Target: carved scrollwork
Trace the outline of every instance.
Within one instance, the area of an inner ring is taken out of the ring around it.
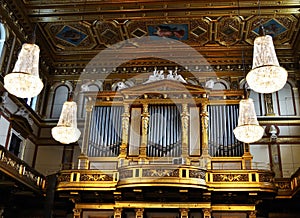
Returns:
[[[131,178],[133,177],[133,171],[131,170],[123,170],[125,171],[121,171],[119,174],[120,179]]]
[[[214,174],[213,177],[213,181],[218,182],[248,182],[249,180],[248,175],[246,174]]]
[[[277,182],[276,185],[277,188],[283,190],[291,190],[291,184],[288,180],[287,182]]]
[[[11,154],[11,153],[6,151],[4,148],[0,148],[0,159],[1,165],[7,169],[11,172],[13,176],[19,176],[21,175],[24,182],[29,183],[32,185],[35,185],[39,187],[43,186],[43,180],[44,180],[42,175],[37,173],[34,169],[31,168],[25,163],[16,157]]]
[[[71,175],[69,174],[61,174],[58,178],[58,182],[69,182],[71,178]]]
[[[113,181],[113,177],[109,175],[105,174],[83,174],[81,175],[80,176],[80,181]]]
[[[9,157],[4,156],[2,159],[2,161],[8,165],[9,166],[18,171],[19,171],[20,167],[20,164],[18,163],[14,160]]]
[[[179,170],[177,169],[173,170],[175,169],[143,169],[143,177],[179,177]]]
[[[270,174],[259,174],[259,182],[273,182],[273,178],[275,178]]]
[[[196,170],[189,170],[189,178],[194,178],[205,179],[205,172],[204,171]]]

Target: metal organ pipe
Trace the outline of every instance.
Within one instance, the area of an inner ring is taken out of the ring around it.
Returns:
[[[122,123],[121,115],[124,109],[123,107],[102,107],[94,107],[93,110],[91,122],[90,127],[90,133],[89,144],[88,155],[94,157],[117,156],[119,152],[119,147],[121,143],[121,134],[122,130],[121,121]]]
[[[147,155],[150,156],[162,157],[165,156],[179,156],[181,155],[179,143],[181,139],[181,133],[180,113],[176,106],[172,105],[149,105],[149,115],[150,113],[149,125],[150,127],[148,131],[148,145],[147,151],[148,151]]]
[[[209,126],[208,130],[209,142],[209,150],[211,156],[243,156],[243,143],[238,141],[234,136],[233,131],[237,124],[238,118],[238,105],[208,105],[209,119]]]

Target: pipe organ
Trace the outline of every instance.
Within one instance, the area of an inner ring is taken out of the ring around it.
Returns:
[[[119,155],[119,149],[121,144],[122,134],[122,118],[121,116],[124,110],[124,108],[120,106],[98,106],[93,108],[91,121],[90,126],[90,131],[88,152],[88,156],[93,157],[111,157]]]
[[[233,129],[237,126],[238,118],[238,112],[239,106],[235,104],[231,105],[208,105],[209,121],[208,137],[209,145],[209,154],[213,157],[226,157],[243,156],[243,143],[236,139],[233,133]]]
[[[252,169],[251,156],[243,144],[235,139],[233,131],[238,122],[239,102],[244,96],[244,90],[212,90],[189,84],[183,84],[179,82],[162,80],[119,90],[115,92],[100,92],[96,94],[86,93],[89,100],[86,109],[85,129],[83,137],[83,148],[87,148],[79,158],[80,168],[75,171],[67,171],[60,175],[58,189],[64,191],[72,190],[71,196],[74,200],[76,209],[83,210],[74,218],[89,217],[150,217],[212,217],[212,212],[232,212],[230,215],[240,211],[242,204],[245,217],[247,211],[255,211],[254,200],[261,194],[272,195],[276,189],[273,183],[273,175],[271,171]],[[236,195],[237,200],[224,208],[224,198],[230,198]],[[230,196],[223,195],[230,189]],[[241,203],[240,198],[246,199]],[[92,195],[94,200],[89,199]]]
[[[235,97],[224,98],[224,92],[216,92],[212,93],[212,100],[209,100],[208,90],[191,86],[195,90],[184,90],[186,94],[178,93],[170,91],[176,82],[173,84],[165,84],[173,86],[160,91],[161,95],[156,92],[144,94],[145,90],[133,90],[127,93],[125,89],[118,92],[114,99],[103,94],[102,100],[97,102],[93,108],[89,125],[88,143],[87,155],[90,157],[116,157],[128,159],[133,158],[161,158],[165,157],[168,162],[173,158],[184,158],[184,163],[189,163],[188,159],[196,162],[202,155],[206,158],[213,157],[242,157],[244,149],[243,144],[236,139],[233,133],[233,129],[237,126],[238,116],[238,99],[242,97],[241,91],[230,95]],[[156,84],[154,88],[161,88],[161,86]],[[107,102],[108,98],[114,101]]]
[[[148,157],[180,157],[182,153],[182,129],[181,116],[182,110],[180,105],[149,105],[149,118],[147,136],[147,148],[146,153]],[[115,157],[119,155],[122,136],[122,115],[124,111],[124,107],[120,106],[97,106],[93,108],[92,117],[90,125],[90,132],[89,139],[88,156],[93,157]],[[237,126],[238,114],[238,104],[230,105],[208,105],[209,122],[208,125],[208,146],[210,156],[215,157],[237,157],[243,155],[243,143],[238,141],[234,136],[233,129]],[[130,123],[131,127],[129,133],[129,155],[138,156],[140,143],[141,132],[142,114],[140,108],[132,108],[131,111]],[[195,127],[201,125],[200,115],[194,117],[190,121],[189,138],[191,143],[200,139],[201,134],[195,131]],[[201,145],[190,145],[190,155],[200,155]],[[200,110],[195,110],[196,107],[190,107],[190,116]],[[200,124],[194,126],[195,121]],[[194,153],[197,149],[199,152]],[[194,118],[198,119],[197,122]]]

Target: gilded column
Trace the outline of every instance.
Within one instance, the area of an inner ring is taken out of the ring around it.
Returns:
[[[242,168],[245,169],[251,169],[253,156],[251,154],[249,148],[249,144],[247,143],[242,144],[244,145],[244,153],[242,157],[243,158],[242,161]]]
[[[188,208],[180,208],[180,217],[183,218],[188,218],[188,214],[189,210]]]
[[[135,209],[135,218],[143,218],[144,209],[142,208],[139,208]]]
[[[264,100],[265,104],[266,116],[273,116],[275,115],[273,107],[273,104],[272,93],[266,93],[268,94],[264,94]]]
[[[207,208],[203,208],[202,210],[203,214],[203,218],[211,218],[211,209]]]
[[[78,164],[78,168],[81,169],[88,169],[88,157],[87,155],[89,143],[90,127],[91,119],[92,115],[92,111],[94,104],[94,103],[90,98],[86,105],[86,116],[85,120],[83,137],[82,146],[82,152],[78,158],[79,163]]]
[[[201,125],[202,139],[201,143],[202,149],[202,153],[200,159],[201,164],[202,166],[207,168],[210,169],[210,160],[211,158],[209,154],[208,139],[208,123],[209,115],[207,109],[207,104],[206,102],[202,104],[201,113]]]
[[[182,156],[186,161],[188,157],[188,137],[189,121],[188,104],[184,103],[186,104],[182,104],[182,112],[181,116],[182,130]]]
[[[125,103],[124,104],[124,113],[122,115],[122,143],[120,147],[120,153],[119,158],[126,158],[127,154],[128,141],[129,135],[129,123],[130,117],[129,108],[129,104]]]
[[[120,208],[114,208],[114,218],[121,218],[122,216],[122,210],[124,209]]]
[[[139,151],[139,157],[142,158],[146,158],[147,155],[146,154],[148,133],[149,115],[148,108],[148,104],[144,104],[143,106],[142,121],[142,128],[141,145]]]

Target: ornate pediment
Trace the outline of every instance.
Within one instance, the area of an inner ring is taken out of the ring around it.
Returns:
[[[133,87],[121,89],[120,92],[121,93],[125,96],[149,95],[186,95],[184,96],[201,95],[206,94],[210,92],[211,91],[203,88],[204,87],[189,84],[185,83],[175,80],[162,79],[162,80],[155,81],[138,85]]]

